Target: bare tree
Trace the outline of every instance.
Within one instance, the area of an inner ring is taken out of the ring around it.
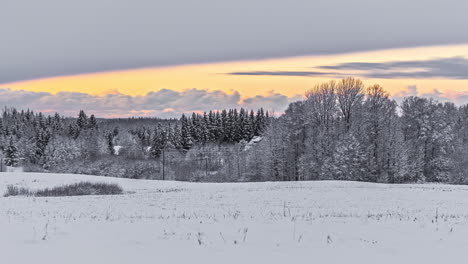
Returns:
[[[361,80],[352,78],[345,78],[338,83],[337,87],[337,91],[338,105],[342,115],[345,125],[345,132],[349,131],[351,127],[353,115],[353,112],[356,106],[361,104],[363,97],[364,86]]]

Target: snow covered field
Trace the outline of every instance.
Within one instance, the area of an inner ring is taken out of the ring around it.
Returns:
[[[430,185],[394,185],[348,182],[241,183],[235,184],[193,183],[151,181],[96,177],[92,176],[24,173],[0,173],[0,194],[4,193],[8,184],[36,188],[49,187],[86,180],[119,183],[125,190],[125,195],[46,198],[18,197],[0,197],[0,263],[222,263],[352,263],[463,263],[468,251],[468,186]]]

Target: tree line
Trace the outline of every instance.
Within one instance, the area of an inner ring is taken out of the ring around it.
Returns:
[[[5,165],[10,166],[22,166],[34,171],[47,171],[81,173],[134,178],[158,178],[161,170],[161,154],[165,151],[173,164],[179,164],[173,160],[198,160],[200,157],[190,158],[196,149],[218,146],[221,151],[232,148],[241,141],[246,142],[261,134],[268,125],[269,113],[261,108],[256,111],[243,109],[232,109],[184,115],[179,119],[166,120],[149,118],[107,119],[96,119],[94,115],[88,116],[84,111],[80,111],[77,118],[66,118],[57,114],[50,116],[28,110],[20,111],[14,108],[5,108],[0,121],[0,147]],[[167,169],[173,176],[178,168],[173,166]]]
[[[379,85],[365,87],[362,81],[352,78],[347,78],[338,82],[332,81],[317,85],[307,92],[304,100],[292,103],[281,117],[272,121],[261,142],[253,151],[247,165],[252,176],[260,180],[349,180],[392,183],[423,182],[438,182],[464,184],[468,182],[468,105],[457,106],[450,102],[442,103],[432,99],[413,96],[404,98],[400,104],[390,98],[389,94]]]
[[[348,78],[319,84],[306,92],[304,99],[290,104],[285,113],[276,118],[262,109],[255,111],[243,109],[234,109],[184,115],[179,119],[130,118],[126,119],[97,119],[81,110],[77,118],[66,118],[57,114],[50,116],[28,110],[5,109],[0,120],[0,146],[6,165],[14,166],[20,163],[29,170],[91,174],[117,177],[203,181],[283,181],[316,180],[348,180],[391,183],[436,182],[468,184],[468,105],[458,106],[450,102],[439,102],[433,99],[411,96],[398,103],[379,85],[366,86],[359,79]]]

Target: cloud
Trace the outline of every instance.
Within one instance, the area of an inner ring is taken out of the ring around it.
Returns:
[[[127,0],[100,1],[92,0],[68,1],[58,0],[24,1],[1,1],[0,83],[53,76],[144,67],[207,62],[336,53],[416,46],[425,46],[468,42],[468,37],[466,33],[468,2],[459,0],[391,0],[332,0],[322,1],[298,0],[292,1],[250,0],[224,1],[214,0],[195,1]]]
[[[318,76],[329,75],[329,73],[322,72],[308,71],[253,71],[249,72],[232,72],[227,74],[232,75],[245,75],[272,76],[304,76],[308,77],[313,76]]]
[[[282,112],[286,109],[290,102],[292,102],[303,99],[298,95],[291,98],[281,94],[271,91],[267,96],[263,96],[259,95],[250,98],[244,99],[242,105],[247,108],[256,108],[260,106],[271,111],[276,112],[274,113]]]
[[[398,101],[401,101],[403,98],[411,96],[418,96],[418,89],[416,85],[408,85],[405,90],[399,92],[393,95],[393,98]]]
[[[318,67],[322,69],[333,70],[364,71],[364,73],[360,73],[359,75],[370,78],[390,79],[401,78],[436,78],[459,79],[468,79],[468,59],[459,56],[457,57],[432,59],[428,60],[402,61],[398,61],[377,63],[355,62]]]
[[[428,98],[432,98],[438,101],[442,102],[446,102],[450,101],[458,105],[467,104],[468,102],[468,91],[457,91],[449,90],[442,92],[435,88],[432,92],[426,92],[424,93],[419,91],[417,85],[411,85],[406,87],[406,89],[393,95],[393,97],[397,102],[401,102],[405,97],[416,96]]]
[[[43,92],[35,92],[20,90],[0,89],[0,105],[11,106],[21,109],[29,108],[37,111],[52,112],[57,112],[70,116],[74,116],[82,109],[89,113],[93,113],[100,117],[152,116],[163,117],[179,117],[182,113],[186,113],[229,108],[235,108],[244,107],[250,109],[254,109],[262,107],[269,110],[283,111],[292,100],[296,100],[298,98],[289,98],[284,95],[272,92],[264,96],[258,96],[242,99],[238,92],[228,93],[221,91],[210,91],[199,89],[191,89],[180,92],[166,89],[155,92],[150,92],[143,96],[131,96],[119,93],[115,91],[111,93],[103,95],[92,95],[83,93],[69,92],[60,92],[56,94],[52,94]]]
[[[321,76],[325,76],[338,78],[342,78],[346,76],[359,76],[369,78],[387,79],[410,78],[416,79],[419,78],[436,78],[459,79],[468,79],[468,59],[457,55],[456,57],[432,59],[428,60],[400,61],[382,62],[353,62],[331,65],[320,66],[314,71],[256,71],[236,72],[226,73],[230,75],[270,76],[312,77]]]

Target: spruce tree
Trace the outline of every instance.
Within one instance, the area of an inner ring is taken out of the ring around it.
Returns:
[[[221,120],[220,124],[221,128],[220,139],[221,142],[228,142],[229,140],[229,130],[230,128],[228,122],[228,114],[226,110],[224,110],[226,109],[222,110],[220,120]]]
[[[46,130],[38,130],[36,134],[36,143],[34,156],[31,161],[36,164],[40,163],[42,158],[43,158],[45,151],[46,148],[50,138],[50,133]]]
[[[220,112],[218,110],[215,115],[215,121],[214,125],[215,129],[214,135],[215,133],[215,139],[217,142],[221,142],[222,141],[222,137],[224,133],[222,121]]]
[[[211,142],[216,142],[217,140],[217,125],[215,113],[213,111],[209,111],[207,123],[208,141]]]
[[[88,120],[87,116],[83,110],[80,110],[79,115],[77,120],[77,124],[80,130],[87,128]]]
[[[106,138],[107,147],[110,155],[115,155],[114,140],[114,135],[116,135],[112,132],[108,131],[105,136]]]
[[[19,161],[18,152],[18,150],[13,141],[13,138],[10,138],[9,144],[5,150],[5,159],[4,157],[5,164],[6,166],[10,166],[14,167],[18,165]]]
[[[193,140],[191,134],[191,127],[190,120],[186,118],[187,117],[183,114],[180,120],[181,124],[181,137],[180,142],[181,148],[185,150],[189,150],[192,146],[193,144]]]
[[[167,135],[166,130],[163,129],[160,124],[158,124],[157,129],[155,129],[150,147],[150,153],[152,157],[156,158],[156,159],[160,157],[163,150],[165,149],[167,140]]]
[[[179,125],[176,122],[172,128],[172,132],[170,135],[170,142],[174,148],[178,150],[182,148],[181,141],[181,130]]]
[[[251,139],[255,136],[256,128],[256,123],[255,114],[253,110],[251,110],[249,116],[249,121],[248,119],[249,125],[250,139]]]
[[[97,121],[94,115],[95,114],[92,114],[89,119],[88,122],[87,127],[90,129],[95,129],[99,128],[97,126]]]

